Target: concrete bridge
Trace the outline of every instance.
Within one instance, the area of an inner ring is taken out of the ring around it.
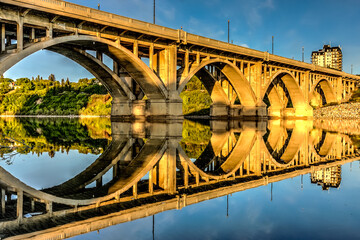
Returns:
[[[149,216],[172,209],[180,209],[189,205],[290,178],[310,173],[312,182],[328,186],[339,186],[341,177],[332,182],[325,180],[323,171],[333,168],[339,169],[342,164],[359,160],[360,153],[352,144],[348,136],[319,129],[313,129],[312,122],[303,120],[285,121],[275,120],[265,124],[250,122],[212,122],[212,134],[207,146],[201,155],[194,159],[188,157],[187,149],[181,146],[181,125],[177,123],[173,124],[150,124],[142,122],[134,124],[113,122],[112,142],[106,151],[93,163],[82,172],[63,183],[47,189],[37,190],[20,181],[0,167],[1,208],[0,227],[0,236],[13,237],[9,239],[32,239],[37,237],[41,239],[61,239],[104,228],[113,225]],[[112,175],[112,179],[105,182],[104,177],[109,171]],[[33,216],[25,219],[26,214]]]
[[[309,104],[316,105],[327,103],[346,101],[355,88],[360,77],[342,72],[286,58],[188,33],[182,30],[176,30],[58,0],[0,0],[0,75],[5,72],[14,65],[26,57],[40,50],[45,49],[59,53],[75,61],[84,67],[104,84],[113,97],[112,116],[126,118],[183,118],[182,101],[179,95],[191,78],[195,75],[199,77],[212,98],[211,116],[215,118],[261,118],[269,116],[274,117],[312,117],[312,109]],[[113,66],[105,65],[103,59],[106,54],[113,62]]]

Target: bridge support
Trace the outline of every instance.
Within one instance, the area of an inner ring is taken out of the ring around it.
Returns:
[[[146,100],[116,100],[112,102],[112,118],[117,119],[146,119],[144,118],[153,119],[183,119],[182,108],[182,100],[151,99]]]
[[[261,104],[258,106],[251,107],[238,105],[231,105],[231,106],[219,104],[212,104],[210,110],[210,117],[214,119],[229,119],[227,118],[236,119],[248,118],[251,119],[260,119],[265,118],[267,117],[266,106]]]

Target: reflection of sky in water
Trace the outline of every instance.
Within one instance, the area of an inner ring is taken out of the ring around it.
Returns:
[[[51,159],[47,152],[45,152],[38,157],[36,154],[30,154],[24,155],[18,154],[14,157],[11,165],[7,165],[4,161],[0,161],[0,166],[26,184],[37,189],[52,187],[62,183],[70,179],[87,168],[92,163],[97,159],[97,155],[89,154],[81,154],[76,150],[70,150],[68,154],[67,153],[55,152],[55,157]]]
[[[301,176],[279,182],[273,184],[273,202],[271,198],[270,185],[265,186],[236,193],[229,197],[229,217],[226,217],[226,196],[185,207],[181,210],[174,210],[161,213],[155,216],[155,239],[356,239],[360,238],[360,231],[357,230],[360,216],[360,170],[358,161],[351,164],[347,164],[342,167],[342,181],[339,189],[332,188],[324,192],[320,186],[310,183],[310,175],[303,175],[303,189],[301,189]],[[152,239],[152,216],[134,221],[103,229],[99,233],[94,232],[72,238],[75,239]]]

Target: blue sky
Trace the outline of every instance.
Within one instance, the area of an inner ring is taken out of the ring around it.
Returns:
[[[227,22],[229,18],[231,27],[230,39],[236,44],[263,51],[271,51],[271,37],[274,36],[275,41],[275,54],[286,57],[301,60],[302,46],[305,50],[305,61],[310,62],[311,51],[320,49],[324,43],[329,43],[333,46],[341,45],[343,52],[343,70],[349,73],[353,63],[353,73],[360,73],[360,46],[359,42],[360,26],[358,17],[360,6],[360,2],[355,0],[345,0],[341,1],[331,0],[305,0],[301,1],[289,0],[198,0],[179,0],[175,1],[165,0],[156,0],[156,24],[178,29],[182,26],[185,31],[224,41],[227,41]],[[92,75],[72,61],[53,53],[42,51],[27,58],[6,72],[4,76],[13,78],[28,77],[39,75],[46,77],[52,73],[59,79],[69,77],[71,81],[75,81],[79,78],[86,77],[92,77]],[[153,11],[153,0],[71,0],[71,2],[95,8],[100,4],[102,10],[152,23]]]

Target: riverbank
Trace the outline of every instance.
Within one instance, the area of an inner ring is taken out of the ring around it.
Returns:
[[[314,119],[360,119],[360,102],[354,102],[352,103],[345,103],[337,105],[324,107],[318,109],[314,109]]]

